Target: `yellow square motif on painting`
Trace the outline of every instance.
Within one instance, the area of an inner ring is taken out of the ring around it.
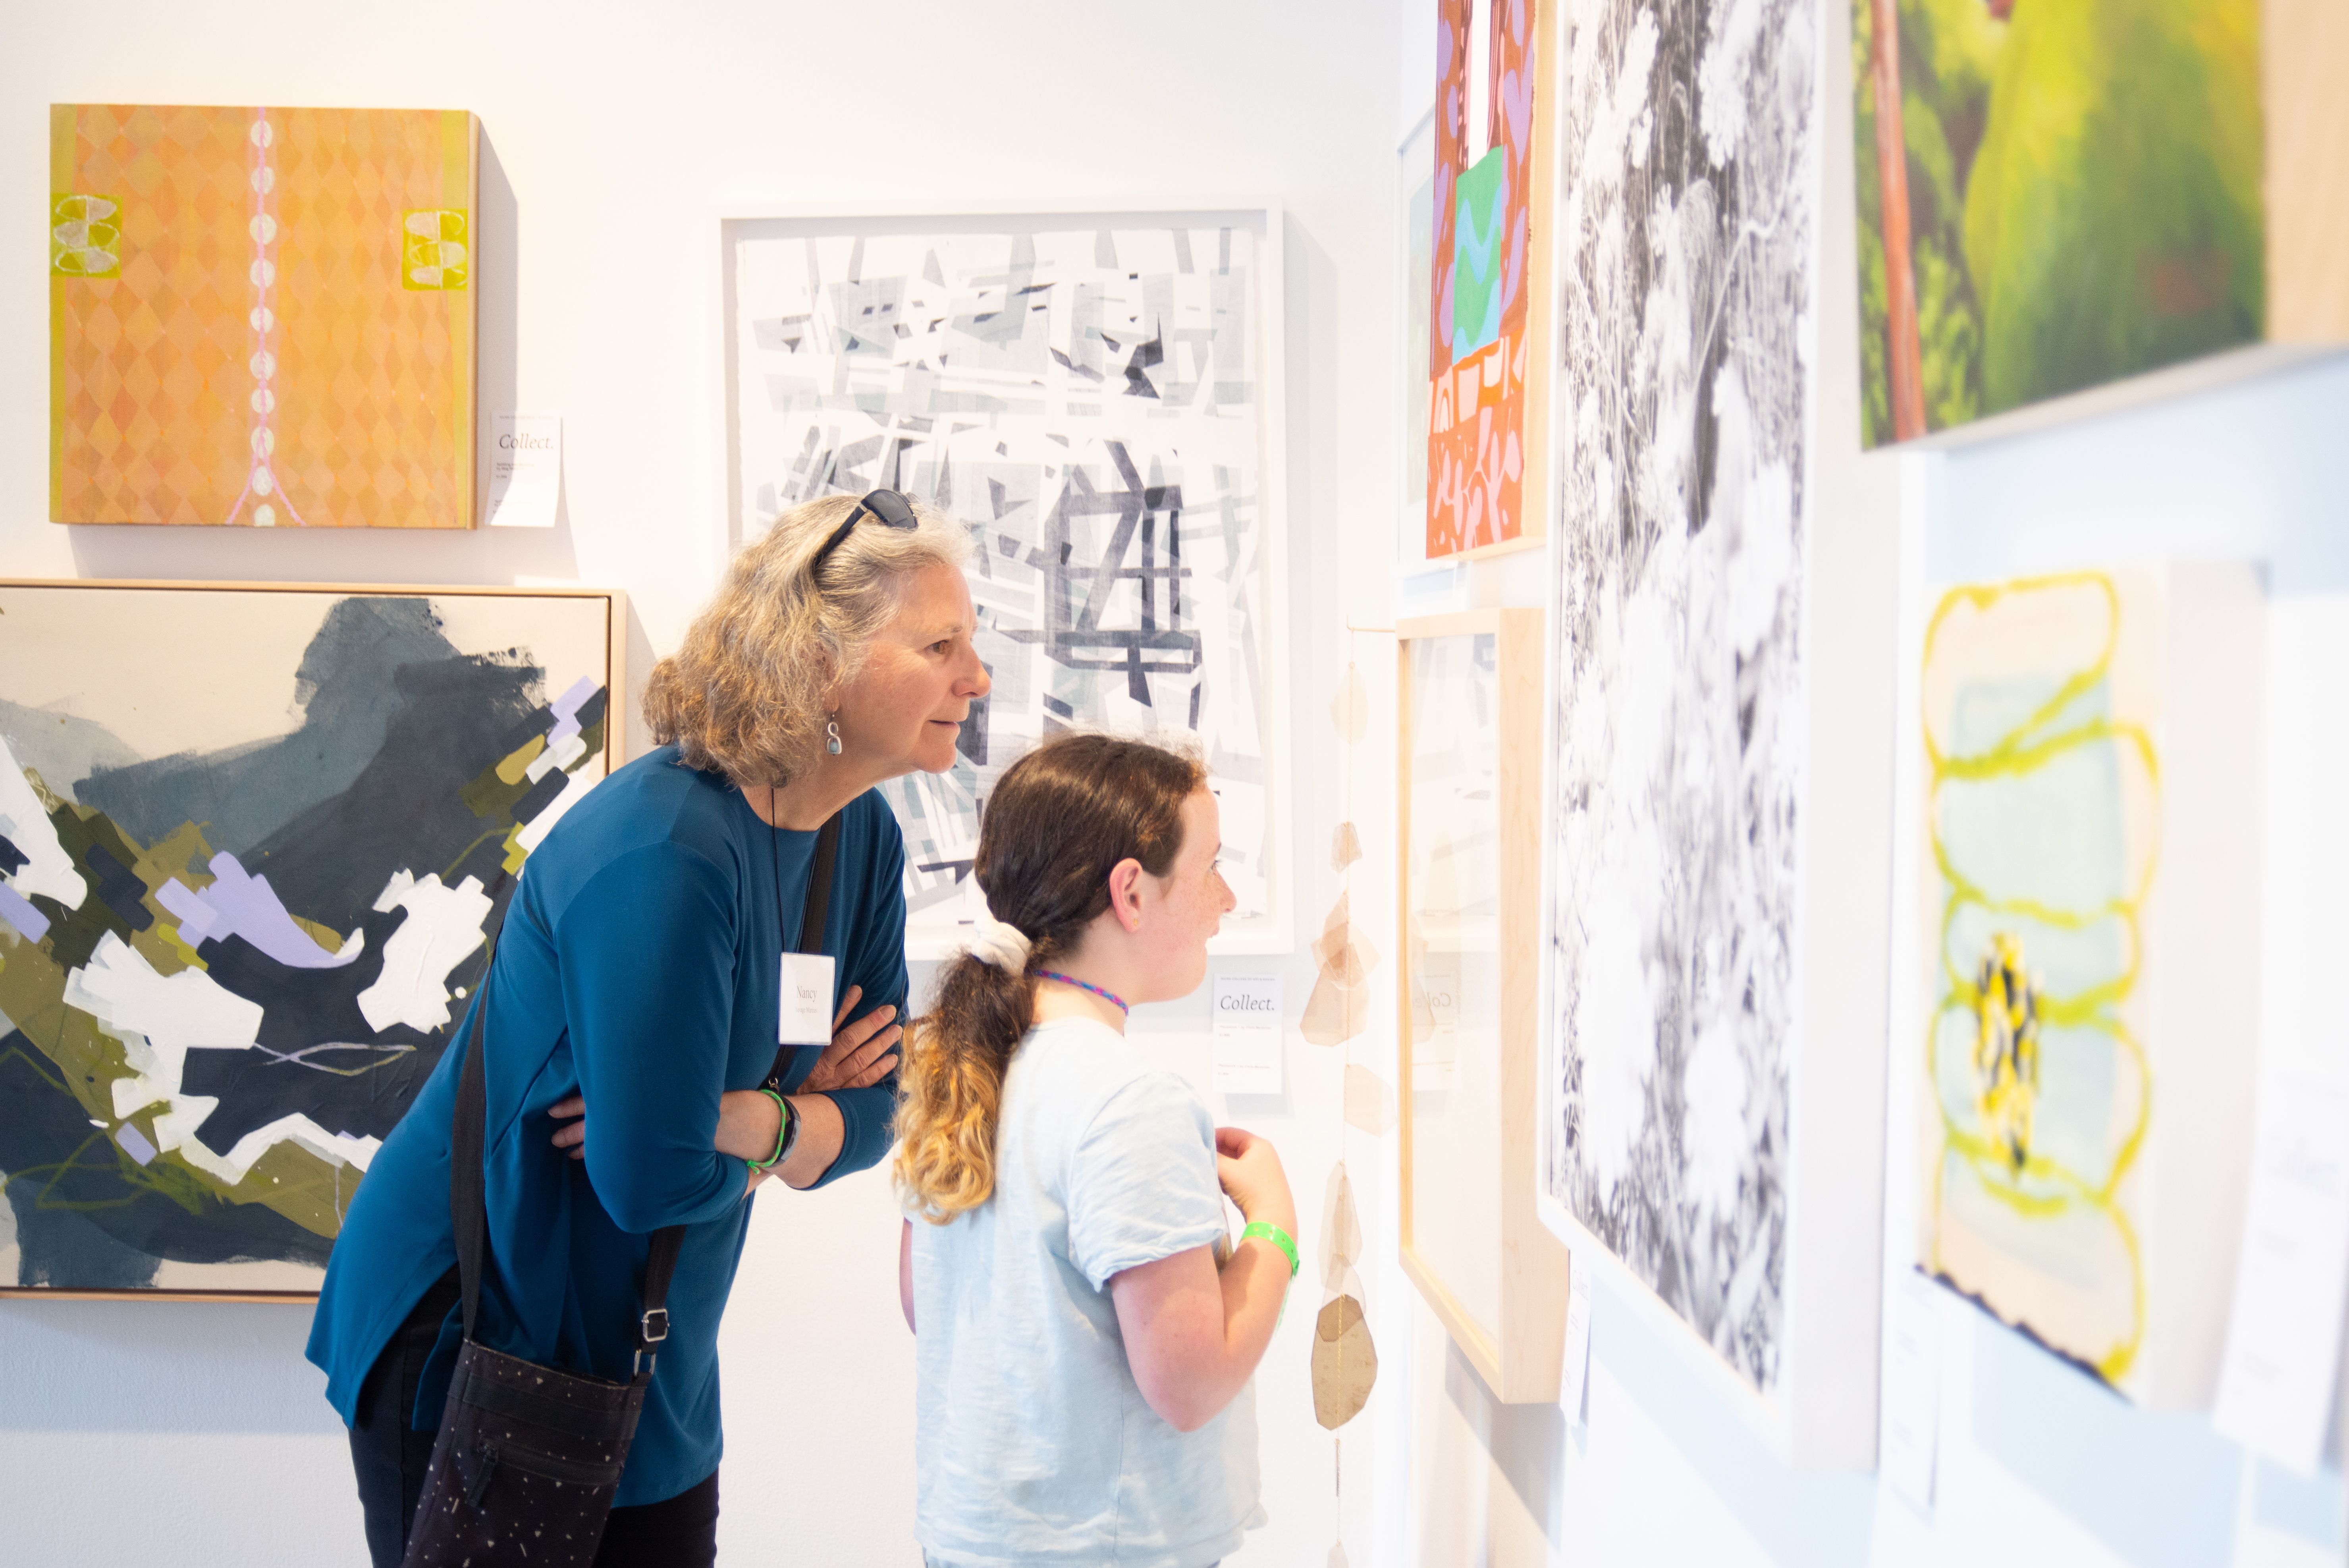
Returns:
[[[461,210],[426,210],[406,211],[403,222],[401,277],[404,288],[415,291],[460,290],[466,287],[470,271],[467,212]]]
[[[120,261],[120,202],[112,196],[86,193],[64,193],[54,196],[51,213],[50,247],[52,273],[67,276],[95,278],[119,276]]]

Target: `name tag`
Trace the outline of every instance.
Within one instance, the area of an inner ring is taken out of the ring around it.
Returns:
[[[781,954],[779,1044],[790,1046],[829,1045],[833,1002],[834,959],[830,955],[787,953]]]

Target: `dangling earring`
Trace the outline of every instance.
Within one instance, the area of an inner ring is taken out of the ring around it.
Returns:
[[[842,740],[836,725],[836,716],[828,717],[825,730],[827,753],[835,756],[842,754]]]

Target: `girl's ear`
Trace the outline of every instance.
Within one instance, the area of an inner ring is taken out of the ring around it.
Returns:
[[[1111,908],[1123,928],[1130,934],[1138,932],[1142,918],[1142,907],[1140,882],[1143,870],[1138,860],[1128,856],[1112,867],[1107,878]]]

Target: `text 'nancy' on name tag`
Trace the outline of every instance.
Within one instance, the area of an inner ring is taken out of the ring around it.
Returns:
[[[829,1045],[833,1003],[834,958],[827,954],[786,953],[781,955],[781,982],[778,1044],[790,1046]]]

